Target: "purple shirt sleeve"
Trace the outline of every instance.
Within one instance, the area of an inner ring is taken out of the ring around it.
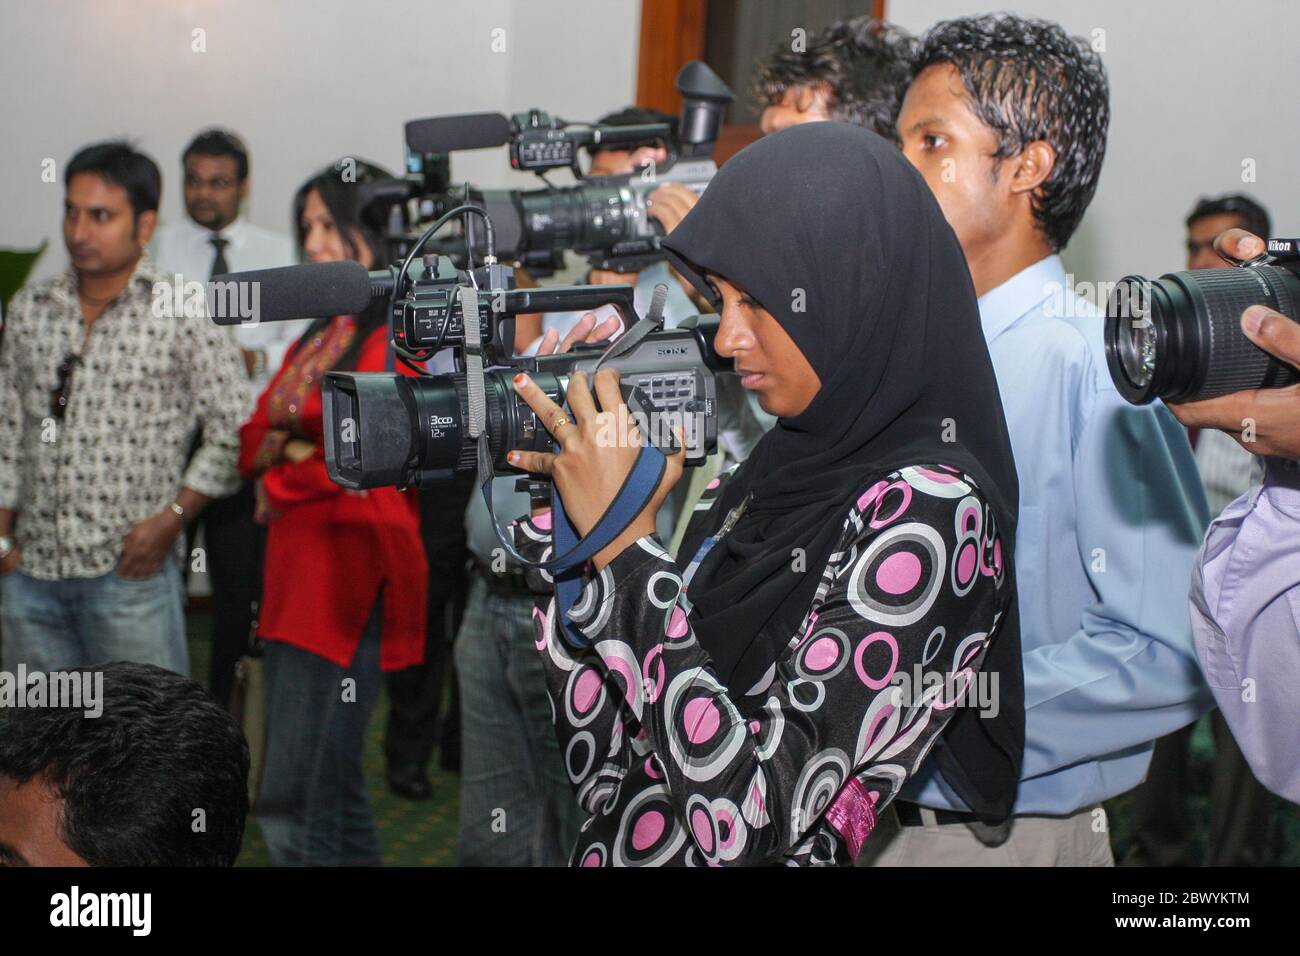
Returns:
[[[1234,736],[1255,775],[1266,787],[1290,801],[1300,802],[1300,464],[1269,459],[1264,483],[1231,503],[1211,526],[1192,578],[1191,613],[1196,648],[1209,685]]]

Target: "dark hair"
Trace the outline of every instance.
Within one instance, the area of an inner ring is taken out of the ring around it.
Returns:
[[[362,186],[393,178],[392,174],[376,164],[346,156],[309,179],[298,189],[294,197],[292,210],[295,233],[301,255],[306,236],[302,219],[307,197],[313,190],[318,193],[333,219],[349,257],[359,261],[359,250],[353,234],[359,233],[375,258],[384,254],[387,224],[384,217],[392,207],[386,204],[363,205]],[[338,370],[352,370],[370,333],[388,319],[386,303],[379,299],[357,317],[357,331],[353,340],[333,367]],[[323,317],[312,324],[299,339],[299,343],[321,331],[333,317]],[[365,265],[371,269],[382,264],[377,261]]]
[[[903,30],[867,15],[830,25],[810,39],[804,52],[795,52],[782,42],[767,59],[759,61],[753,88],[756,99],[766,107],[780,102],[789,89],[823,86],[827,89],[830,118],[862,126],[887,139],[897,142],[895,123],[909,76],[909,65],[916,42]]]
[[[241,183],[248,178],[249,165],[247,148],[241,139],[234,133],[220,128],[210,128],[197,134],[186,147],[181,158],[183,167],[191,155],[215,156],[228,156],[235,159],[237,167],[237,178]]]
[[[59,836],[68,848],[93,866],[231,866],[239,854],[248,810],[249,749],[238,726],[196,681],[153,665],[117,662],[65,673],[102,674],[101,715],[87,718],[84,707],[0,708],[0,774],[23,785],[39,776],[63,801]],[[195,832],[196,809],[204,811],[204,827]]]
[[[678,136],[680,119],[676,116],[645,107],[630,106],[621,110],[604,115],[597,120],[597,124],[618,127],[657,123],[667,123],[670,128],[670,135],[664,146],[672,153],[680,152]],[[626,145],[588,147],[588,152],[592,154],[603,151],[629,149]]]
[[[93,174],[112,184],[120,186],[127,192],[135,217],[146,211],[158,211],[162,185],[160,170],[153,160],[122,139],[89,145],[79,150],[69,161],[65,170],[65,182],[70,183],[73,177],[80,174]]]
[[[1227,194],[1217,197],[1202,196],[1186,220],[1186,225],[1189,230],[1196,221],[1209,216],[1227,214],[1234,214],[1242,219],[1244,228],[1262,238],[1267,239],[1271,231],[1271,220],[1268,211],[1249,196],[1242,194]]]
[[[950,64],[957,70],[969,96],[973,113],[995,132],[998,141],[997,160],[1016,156],[1029,142],[1046,141],[1056,154],[1052,171],[1033,196],[1033,214],[1054,252],[1063,249],[1077,228],[1095,192],[1105,152],[1109,118],[1108,83],[1102,60],[1083,38],[1070,38],[1057,23],[998,14],[941,21],[924,35],[913,65],[913,79],[930,66]]]

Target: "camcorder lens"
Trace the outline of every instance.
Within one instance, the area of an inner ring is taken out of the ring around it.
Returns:
[[[1251,304],[1262,304],[1297,321],[1300,279],[1288,269],[1274,266],[1178,271],[1154,280],[1132,275],[1120,281],[1107,302],[1105,341],[1108,366],[1117,389],[1132,404],[1144,404],[1158,398],[1168,402],[1192,402],[1241,390],[1285,386],[1300,380],[1300,372],[1254,345],[1240,329],[1240,315]]]
[[[344,487],[358,489],[392,486],[420,486],[458,471],[473,471],[477,463],[477,444],[468,431],[468,391],[464,373],[416,377],[387,373],[357,373],[329,372],[324,379],[324,424],[326,468],[331,479]],[[494,463],[505,472],[505,455],[512,449],[550,451],[549,436],[537,426],[532,412],[512,388],[513,370],[493,369],[484,374],[486,427]],[[553,399],[559,395],[559,381],[552,375],[536,375],[535,380]]]

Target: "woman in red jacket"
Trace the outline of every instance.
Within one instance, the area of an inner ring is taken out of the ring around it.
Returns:
[[[268,734],[264,772],[255,812],[276,865],[378,865],[381,851],[362,768],[365,728],[381,687],[381,671],[399,670],[424,660],[427,572],[415,493],[386,488],[352,492],[334,484],[327,476],[323,455],[321,379],[330,370],[382,371],[390,364],[385,302],[361,314],[318,319],[292,348],[241,433],[240,471],[257,479],[258,520],[267,526],[265,577],[258,632],[265,645]],[[313,262],[353,259],[373,269],[383,227],[360,210],[359,187],[388,174],[355,160],[355,178],[340,163],[308,181],[295,196],[294,210],[302,256]]]

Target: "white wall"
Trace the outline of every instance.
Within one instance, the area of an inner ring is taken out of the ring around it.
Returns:
[[[448,113],[522,110],[534,105],[579,121],[622,107],[634,101],[640,0],[226,0],[0,0],[0,247],[30,247],[51,239],[35,277],[48,276],[67,264],[60,233],[63,164],[80,145],[115,136],[131,137],[160,164],[164,179],[162,221],[182,217],[179,152],[198,129],[219,123],[240,132],[251,150],[252,192],[245,213],[257,224],[288,233],[290,196],[308,175],[342,155],[364,157],[401,172],[403,123],[410,119]],[[453,176],[485,185],[537,183],[534,178],[510,172],[505,149],[470,153],[453,160]],[[57,161],[58,183],[42,183],[41,164],[47,156]],[[206,53],[192,50],[194,29],[205,30]],[[505,52],[492,51],[497,29],[504,30]]]
[[[1115,0],[1011,0],[1005,7],[1018,14],[1057,20],[1071,33],[1092,39],[1094,30],[1104,30],[1105,50],[1102,55],[1109,76],[1112,112],[1108,149],[1096,197],[1063,258],[1078,280],[1115,280],[1128,273],[1159,274],[1184,266],[1184,218],[1202,193],[1247,192],[1263,203],[1272,215],[1275,235],[1300,235],[1300,115],[1286,86],[1294,72],[1300,9],[1292,0],[1263,0],[1237,5],[1214,0]],[[987,11],[967,0],[887,0],[887,18],[916,33],[941,19]],[[1257,181],[1242,182],[1242,163],[1254,159]]]

